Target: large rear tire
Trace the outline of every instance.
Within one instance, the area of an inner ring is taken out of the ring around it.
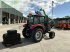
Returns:
[[[52,39],[55,37],[55,32],[49,32],[49,38]]]
[[[40,42],[42,40],[43,36],[43,30],[38,28],[37,28],[33,30],[31,36],[32,41],[36,42]]]
[[[30,38],[29,33],[27,33],[27,28],[24,28],[22,32],[22,34],[25,38],[29,38],[29,36]]]

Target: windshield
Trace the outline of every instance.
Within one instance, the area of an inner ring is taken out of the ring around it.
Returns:
[[[29,24],[39,24],[40,20],[39,17],[35,16],[31,16],[29,17],[28,18]]]
[[[33,23],[33,17],[29,17],[28,19],[29,23]]]
[[[44,16],[32,16],[28,17],[28,20],[29,24],[44,24]]]

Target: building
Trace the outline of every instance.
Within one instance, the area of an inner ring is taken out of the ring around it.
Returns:
[[[0,25],[5,24],[13,24],[18,23],[22,23],[24,19],[23,14],[10,6],[2,1],[0,1]]]

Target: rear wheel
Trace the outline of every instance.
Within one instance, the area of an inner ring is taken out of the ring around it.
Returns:
[[[41,29],[37,29],[37,28],[33,30],[32,33],[31,37],[34,42],[40,42],[42,40],[43,36],[43,30]]]
[[[49,38],[51,39],[55,37],[55,32],[49,32]]]
[[[22,32],[22,34],[25,38],[29,38],[29,36],[30,38],[29,33],[27,33],[27,28],[24,28]]]

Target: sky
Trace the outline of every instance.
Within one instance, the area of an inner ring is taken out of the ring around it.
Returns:
[[[65,3],[61,5],[59,5],[54,8],[53,9],[54,12],[52,13],[58,17],[63,17],[68,15],[69,17],[70,15],[70,2],[66,2],[68,3]]]
[[[41,8],[45,10],[46,14],[50,17],[52,17],[52,1],[54,1],[53,6],[53,18],[62,17],[69,15],[70,17],[70,0],[1,0],[3,1],[11,6],[16,9],[23,13],[24,16],[27,16],[29,12],[32,12],[34,14],[36,10],[39,10]]]

